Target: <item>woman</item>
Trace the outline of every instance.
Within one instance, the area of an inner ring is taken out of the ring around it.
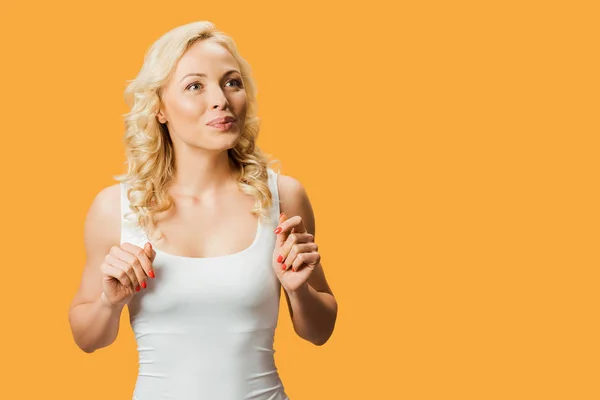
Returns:
[[[318,346],[324,344],[333,333],[338,305],[325,278],[314,236],[315,228],[313,209],[302,185],[294,178],[276,173],[268,165],[266,158],[255,144],[259,129],[254,85],[249,65],[238,53],[234,42],[205,20],[174,28],[150,47],[139,75],[127,86],[126,99],[131,110],[126,116],[125,141],[128,159],[128,173],[116,178],[120,183],[103,189],[94,199],[85,221],[86,264],[78,291],[70,307],[69,318],[76,345],[88,353],[111,344],[117,337],[121,312],[127,304],[139,351],[139,372],[132,399],[288,399],[273,359],[273,342],[278,314],[280,293],[283,288],[296,334]]]

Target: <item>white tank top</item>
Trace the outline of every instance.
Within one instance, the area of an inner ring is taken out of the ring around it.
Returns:
[[[137,292],[129,304],[130,321],[137,343],[139,369],[132,400],[240,400],[244,399],[263,400],[288,400],[274,362],[274,335],[277,324],[280,298],[280,283],[272,267],[272,257],[276,236],[273,232],[277,225],[279,214],[279,197],[277,187],[277,174],[268,168],[268,182],[273,198],[273,204],[270,210],[272,222],[259,221],[254,242],[247,248],[235,254],[203,258],[172,255],[155,248],[156,256],[153,265],[156,277],[148,280],[148,287]],[[128,242],[143,248],[148,238],[138,225],[125,219],[125,212],[130,212],[126,183],[121,182],[121,242]]]

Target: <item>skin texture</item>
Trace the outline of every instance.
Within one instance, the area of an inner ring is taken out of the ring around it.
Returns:
[[[165,236],[142,249],[132,245],[115,249],[120,246],[120,189],[118,184],[103,189],[95,198],[86,216],[85,231],[86,262],[80,285],[69,310],[69,320],[76,343],[87,353],[109,345],[117,338],[120,317],[124,304],[110,306],[101,295],[105,283],[106,261],[121,255],[129,261],[141,258],[135,274],[131,274],[132,287],[140,285],[143,292],[154,283],[147,273],[156,250],[187,257],[210,257],[236,253],[250,246],[254,239],[259,220],[249,212],[254,207],[254,198],[238,190],[226,150],[235,146],[243,129],[247,106],[246,94],[237,62],[227,50],[213,41],[198,41],[184,54],[161,91],[161,107],[156,118],[168,127],[176,156],[176,177],[168,190],[174,200],[174,207],[158,217],[157,226]],[[314,238],[314,214],[304,187],[293,177],[279,175],[278,186],[284,215],[279,222],[284,229],[278,236],[278,243],[273,254],[274,266],[285,292],[291,319],[299,336],[317,345],[324,344],[332,333],[337,313],[337,303],[326,280]],[[235,117],[237,123],[226,133],[205,124],[210,120],[227,115]],[[293,230],[306,233],[304,247],[295,246]],[[290,268],[284,271],[277,259],[281,254],[290,267],[295,263],[296,271]],[[310,252],[309,263],[300,262]],[[207,76],[188,75],[201,72]],[[231,69],[238,72],[227,74]],[[204,224],[193,223],[202,220]]]
[[[326,279],[320,255],[315,240],[316,227],[314,213],[307,193],[303,185],[295,178],[280,174],[278,181],[278,189],[280,197],[280,208],[282,212],[279,222],[280,231],[276,229],[277,239],[273,257],[275,271],[282,284],[286,298],[289,312],[296,334],[316,345],[323,345],[328,341],[334,330],[338,309],[338,304]]]

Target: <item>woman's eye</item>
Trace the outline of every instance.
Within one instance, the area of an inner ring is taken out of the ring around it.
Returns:
[[[227,83],[231,82],[235,82],[239,88],[240,86],[241,88],[242,84],[241,81],[237,79],[232,79],[234,80],[231,80]]]
[[[192,87],[201,85],[198,83],[194,83],[190,85],[185,89],[189,89],[188,90]]]
[[[241,81],[237,79],[234,79],[227,82],[228,83],[234,82],[237,86],[239,88],[243,87],[242,86],[242,82]],[[186,90],[190,90],[192,87],[199,86],[197,87],[201,86],[201,84],[197,82],[195,82],[187,87]],[[198,90],[194,90],[192,91],[196,91]]]

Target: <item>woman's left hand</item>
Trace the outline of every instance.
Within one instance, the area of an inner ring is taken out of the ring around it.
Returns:
[[[320,261],[320,256],[317,245],[314,241],[314,235],[308,233],[300,216],[294,216],[288,219],[286,215],[282,213],[279,219],[279,223],[278,228],[274,230],[277,235],[275,249],[273,253],[273,264],[276,274],[284,288],[289,292],[294,292],[308,285],[307,281],[316,266]]]

